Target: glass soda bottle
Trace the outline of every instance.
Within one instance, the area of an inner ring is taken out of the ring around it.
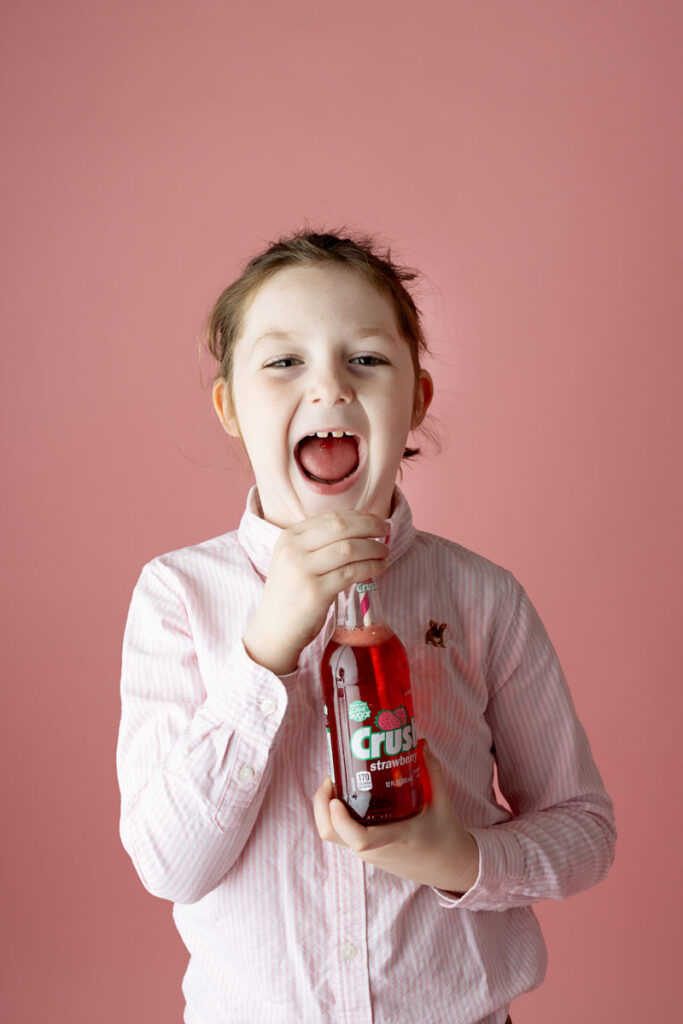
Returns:
[[[342,615],[338,596],[335,603],[335,629],[323,655],[321,668],[325,725],[328,737],[334,795],[342,800],[353,817],[365,825],[374,825],[407,819],[419,813],[425,802],[428,777],[414,723],[409,665],[405,648],[384,619],[375,579],[353,585],[347,593]]]

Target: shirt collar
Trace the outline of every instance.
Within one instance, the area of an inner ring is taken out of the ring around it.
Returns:
[[[264,576],[268,575],[275,545],[283,529],[263,519],[257,486],[253,485],[249,492],[245,509],[238,530],[239,541],[255,568]],[[393,497],[393,511],[390,517],[391,530],[389,542],[389,553],[387,557],[387,566],[391,565],[405,554],[413,541],[415,534],[410,507],[402,491],[395,485]]]

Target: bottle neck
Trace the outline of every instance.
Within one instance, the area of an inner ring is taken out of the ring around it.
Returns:
[[[335,624],[349,630],[379,625],[387,625],[382,608],[377,583],[374,579],[369,579],[354,585],[346,591],[343,608],[337,600]]]

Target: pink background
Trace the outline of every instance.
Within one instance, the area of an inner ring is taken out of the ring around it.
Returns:
[[[10,0],[2,8],[3,168],[4,299],[3,384],[5,512],[3,766],[4,784],[2,1018],[13,1023],[179,1021],[185,954],[166,904],[145,893],[119,843],[115,764],[121,636],[132,589],[142,564],[157,554],[220,534],[238,524],[249,475],[230,453],[210,405],[209,364],[200,383],[196,346],[201,321],[219,291],[262,244],[304,223],[378,231],[401,259],[425,271],[419,296],[435,355],[435,422],[444,451],[407,470],[403,482],[418,526],[458,540],[510,568],[526,586],[555,642],[617,812],[619,840],[615,865],[606,883],[566,902],[538,907],[551,958],[545,986],[513,1003],[514,1024],[674,1020],[680,1003],[680,525],[681,213],[681,5],[675,2],[396,2],[297,2]]]

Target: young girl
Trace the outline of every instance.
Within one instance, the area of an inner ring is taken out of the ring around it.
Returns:
[[[174,919],[191,956],[183,984],[187,1024],[408,1024],[505,1024],[511,999],[541,983],[547,960],[532,903],[565,897],[602,881],[612,863],[615,839],[612,809],[549,638],[522,587],[509,572],[450,540],[418,531],[396,479],[409,432],[421,425],[432,398],[433,382],[419,360],[426,348],[418,311],[404,284],[415,276],[375,251],[372,240],[303,233],[282,240],[255,258],[218,299],[208,322],[209,349],[220,363],[212,397],[222,425],[245,446],[256,478],[238,529],[154,559],[144,566],[134,591],[123,642],[122,715],[117,761],[122,797],[121,838],[147,890],[174,903]],[[333,628],[334,598],[368,577],[379,577],[383,609],[409,654],[416,722],[424,740],[433,796],[419,817],[365,828],[332,795],[321,709],[320,661]],[[494,765],[510,811],[494,795]]]

